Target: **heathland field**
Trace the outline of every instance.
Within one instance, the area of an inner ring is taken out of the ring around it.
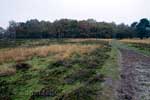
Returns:
[[[148,70],[150,54],[150,39],[140,40],[129,40],[127,39],[123,40],[101,39],[59,39],[61,40],[53,39],[39,39],[35,40],[17,40],[13,42],[8,43],[4,41],[0,43],[0,100],[115,100],[119,98],[119,100],[132,100],[139,92],[136,90],[133,97],[127,93],[134,92],[130,88],[130,86],[134,88],[133,84],[137,84],[141,82],[137,79],[142,75],[145,80],[145,87],[150,91],[150,84],[148,85],[149,80],[147,78],[144,73],[133,75],[132,71],[137,73],[136,69],[137,70],[147,69]],[[150,100],[149,92],[144,92],[143,88],[140,88],[142,92],[140,94],[138,98],[147,98],[142,100]],[[137,64],[139,59],[142,66],[134,68],[132,64],[135,62]],[[138,60],[133,60],[136,56]],[[128,78],[130,74],[132,79]],[[131,70],[126,67],[130,66]],[[128,62],[128,66],[124,65]],[[124,72],[129,72],[128,75]],[[150,73],[144,72],[148,75]],[[131,62],[127,60],[132,60]],[[128,91],[123,91],[126,89]],[[137,87],[141,87],[140,85]]]

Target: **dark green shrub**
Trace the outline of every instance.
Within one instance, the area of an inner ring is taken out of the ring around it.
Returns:
[[[104,80],[104,75],[100,74],[101,75],[96,75],[90,78],[87,82],[87,84],[94,84],[98,82],[103,82]]]
[[[33,94],[30,98],[30,100],[36,100],[36,98],[43,97],[53,97],[57,95],[57,93],[58,93],[62,90],[58,90],[56,87],[52,86],[45,86],[45,87],[41,89],[41,90],[37,92],[33,92]]]
[[[95,100],[93,96],[94,95],[96,95],[96,91],[93,91],[93,89],[86,87],[81,87],[79,88],[78,88],[68,93],[63,93],[65,94],[59,95],[59,96],[54,99],[56,100]]]
[[[54,85],[61,83],[62,83],[60,79],[61,76],[67,71],[66,68],[60,67],[62,68],[57,68],[53,70],[44,70],[40,72],[40,78],[39,83],[46,84],[56,84]]]
[[[95,74],[96,74],[94,71],[86,69],[80,69],[80,70],[72,74],[67,76],[64,78],[64,82],[68,84],[71,84],[77,81],[83,82],[88,80],[89,78]]]
[[[4,81],[0,80],[0,100],[12,100],[11,97],[13,95],[12,88],[11,89],[10,83],[9,83],[6,81]]]
[[[48,66],[49,69],[60,67],[64,67],[68,68],[72,66],[72,63],[68,60],[57,60],[59,61],[51,62]]]

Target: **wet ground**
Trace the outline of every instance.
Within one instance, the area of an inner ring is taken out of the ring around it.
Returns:
[[[132,50],[122,49],[120,49],[121,57],[120,61],[121,65],[121,73],[120,77],[121,77],[119,84],[118,94],[119,98],[117,99],[122,100],[150,100],[150,57],[144,55],[136,52]]]

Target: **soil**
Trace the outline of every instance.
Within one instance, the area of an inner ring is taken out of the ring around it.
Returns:
[[[150,57],[144,55],[132,50],[124,49],[120,49],[121,57],[120,61],[121,65],[121,70],[119,86],[118,91],[118,100],[150,100]]]

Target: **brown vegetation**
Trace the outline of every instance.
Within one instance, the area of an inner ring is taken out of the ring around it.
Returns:
[[[143,43],[150,44],[150,39],[141,39],[143,40],[139,39],[124,39],[119,41],[122,41],[120,42],[131,43]]]
[[[29,59],[34,56],[44,57],[49,55],[50,53],[52,54],[56,54],[55,58],[60,59],[64,59],[70,57],[72,53],[76,53],[80,52],[81,54],[89,52],[95,49],[96,48],[100,47],[96,45],[74,45],[76,44],[72,45],[71,44],[63,45],[59,45],[55,44],[57,45],[43,46],[36,47],[30,48],[24,48],[26,47],[22,48],[21,47],[19,48],[13,48],[9,50],[5,50],[4,52],[4,50],[0,51],[0,63],[6,62],[9,61],[16,61],[18,62],[23,61]]]
[[[111,39],[102,39],[90,38],[91,39],[85,38],[86,39],[79,38],[81,39],[67,39],[71,42],[80,42],[93,41],[102,41],[100,42],[104,41],[109,42],[113,40]]]
[[[16,73],[16,69],[8,66],[3,66],[5,67],[1,67],[0,70],[0,76],[7,76],[12,75]]]

